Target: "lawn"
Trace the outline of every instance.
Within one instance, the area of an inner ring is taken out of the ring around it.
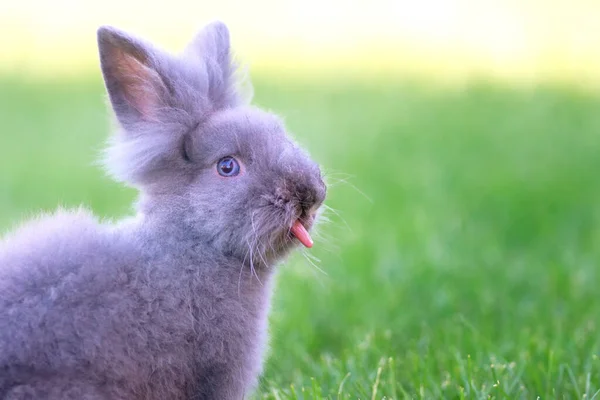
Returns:
[[[364,399],[445,398],[600,399],[600,269],[600,95],[552,85],[522,87],[485,83],[443,87],[398,79],[386,82],[348,77],[334,81],[316,77],[278,79],[255,74],[256,102],[284,115],[291,131],[324,167],[330,184],[328,222],[320,225],[319,236],[307,259],[298,253],[280,271],[272,315],[272,348],[256,398],[275,399]],[[98,73],[94,78],[33,84],[14,77],[0,77],[0,229],[5,230],[41,209],[87,204],[105,218],[129,214],[135,193],[110,181],[94,163],[109,130],[103,92]]]

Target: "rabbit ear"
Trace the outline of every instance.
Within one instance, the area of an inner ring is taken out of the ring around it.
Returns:
[[[208,83],[207,87],[208,91],[207,95],[214,108],[218,109],[230,107],[240,104],[240,100],[236,88],[236,84],[234,76],[235,70],[235,66],[232,62],[231,56],[229,31],[226,25],[220,21],[216,21],[206,26],[198,32],[194,39],[190,42],[185,51],[187,54],[200,59],[206,70]]]
[[[103,26],[98,29],[97,35],[101,67],[109,97],[118,120],[126,127],[131,124],[154,121],[158,119],[158,112],[166,106],[168,90],[163,79],[156,69],[157,63],[157,53],[147,44],[113,27]]]

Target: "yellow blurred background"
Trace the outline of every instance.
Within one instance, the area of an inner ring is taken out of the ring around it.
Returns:
[[[362,1],[316,0],[202,1],[176,0],[156,2],[140,0],[112,0],[96,1],[48,0],[0,1],[0,72],[23,73],[32,76],[47,76],[78,73],[91,68],[97,68],[95,30],[102,24],[113,25],[147,38],[170,50],[180,50],[192,34],[204,24],[215,19],[224,20],[230,27],[234,47],[238,56],[252,68],[275,69],[280,73],[339,71],[372,75],[387,72],[422,75],[440,80],[453,80],[470,76],[505,78],[521,82],[558,79],[585,86],[600,81],[600,2],[592,0],[569,1],[565,0],[378,0]]]

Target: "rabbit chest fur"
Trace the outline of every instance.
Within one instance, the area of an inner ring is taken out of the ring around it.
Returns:
[[[309,233],[327,191],[317,164],[291,139],[276,116],[246,104],[240,93],[230,55],[228,29],[218,21],[203,28],[180,55],[172,55],[115,28],[101,27],[98,32],[101,67],[118,126],[106,153],[106,168],[115,178],[139,190],[135,217],[114,223],[99,221],[86,210],[58,211],[24,224],[0,241],[0,399],[243,399],[256,387],[267,343],[267,320],[275,266],[298,244],[311,245]]]

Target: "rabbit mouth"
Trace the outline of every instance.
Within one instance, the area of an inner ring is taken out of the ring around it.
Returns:
[[[314,245],[311,237],[308,231],[303,224],[299,218],[293,224],[289,232],[302,243],[305,247],[310,248]]]
[[[316,207],[315,209],[303,213],[295,219],[288,231],[288,238],[293,241],[296,239],[304,246],[307,248],[313,248],[313,241],[309,232],[315,221],[317,217]]]
[[[313,241],[309,232],[315,221],[316,215],[310,215],[292,216],[291,222],[284,222],[282,227],[280,223],[277,227],[273,227],[272,233],[266,235],[265,240],[257,240],[258,248],[252,252],[258,256],[251,261],[256,265],[263,263],[269,264],[284,257],[291,250],[299,244],[307,248],[313,247]]]

